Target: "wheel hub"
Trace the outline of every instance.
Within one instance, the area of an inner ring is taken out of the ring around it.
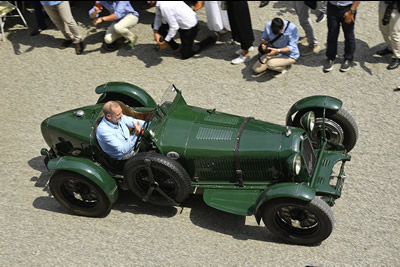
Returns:
[[[342,128],[339,124],[332,120],[326,118],[325,121],[326,138],[331,142],[336,144],[343,143],[344,139],[344,132]],[[323,119],[321,118],[317,118],[315,122],[314,130],[312,131],[311,136],[313,140],[318,140],[322,139],[323,133]]]

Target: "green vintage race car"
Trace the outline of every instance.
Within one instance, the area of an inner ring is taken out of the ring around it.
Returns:
[[[48,169],[54,172],[49,180],[49,188],[55,199],[72,213],[85,216],[102,217],[109,213],[112,205],[118,198],[119,190],[130,190],[143,201],[159,205],[180,205],[192,194],[202,194],[206,204],[222,211],[247,216],[254,215],[258,223],[262,220],[271,232],[287,242],[305,245],[317,244],[327,238],[333,230],[334,218],[331,207],[340,196],[345,178],[344,164],[351,159],[348,153],[355,146],[358,136],[358,129],[354,119],[343,109],[341,100],[327,96],[313,96],[302,99],[293,105],[287,114],[285,126],[219,112],[214,109],[205,109],[187,105],[180,91],[173,86],[167,89],[159,105],[142,89],[132,84],[120,82],[111,82],[97,87],[96,93],[101,94],[96,104],[64,112],[50,117],[42,122],[41,129],[43,137],[50,149],[43,148],[40,153],[45,156],[45,163]],[[114,160],[102,151],[96,139],[96,130],[101,117],[102,106],[109,100],[119,101],[124,113],[146,121],[134,147],[138,153],[127,161]]]

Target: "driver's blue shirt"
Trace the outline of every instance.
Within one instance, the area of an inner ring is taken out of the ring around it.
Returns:
[[[137,138],[135,134],[131,136],[129,131],[128,126],[134,128],[133,123],[137,124],[138,121],[142,127],[144,120],[139,120],[129,116],[123,115],[118,123],[119,124],[113,124],[104,117],[99,124],[97,129],[96,136],[98,142],[103,151],[111,157],[115,159],[120,159],[126,155],[132,152],[132,150]]]

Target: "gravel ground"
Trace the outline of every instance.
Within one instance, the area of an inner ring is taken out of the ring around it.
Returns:
[[[0,78],[4,114],[0,117],[1,130],[0,207],[0,266],[52,265],[77,266],[105,265],[156,266],[366,266],[399,266],[400,236],[399,198],[400,144],[397,136],[400,120],[397,114],[400,104],[400,92],[394,91],[400,84],[399,69],[389,71],[385,69],[391,57],[373,57],[374,52],[384,47],[382,36],[378,28],[377,2],[362,2],[357,16],[356,27],[357,48],[354,68],[346,73],[339,72],[341,58],[330,73],[323,73],[327,32],[326,23],[314,24],[318,39],[323,48],[320,53],[301,58],[285,76],[277,78],[270,73],[253,78],[251,67],[257,59],[255,51],[251,52],[252,60],[246,64],[233,66],[229,62],[235,57],[236,45],[220,42],[191,59],[182,61],[169,49],[155,53],[151,27],[155,8],[145,9],[144,2],[134,3],[140,14],[140,23],[133,30],[140,36],[136,48],[106,53],[100,49],[105,28],[92,26],[86,14],[92,3],[77,1],[72,11],[85,37],[86,49],[83,55],[76,56],[72,47],[61,51],[57,47],[62,41],[62,34],[53,27],[32,38],[18,19],[6,19],[6,42],[0,42],[1,67]],[[129,193],[123,193],[107,218],[98,219],[72,216],[50,196],[47,184],[51,174],[46,170],[39,152],[46,145],[40,133],[40,122],[52,114],[95,103],[98,97],[94,92],[95,87],[110,81],[127,81],[145,89],[157,100],[171,83],[181,90],[188,104],[283,124],[287,110],[298,100],[309,95],[324,94],[342,99],[345,108],[357,121],[360,133],[359,140],[346,167],[347,178],[342,197],[333,208],[337,221],[332,235],[319,246],[307,247],[283,244],[263,226],[258,226],[254,218],[233,215],[210,208],[197,196],[189,199],[185,208],[161,208],[145,204]],[[259,1],[249,3],[257,46],[266,21],[279,16],[300,25],[289,1],[272,1],[267,7],[258,8]],[[208,35],[204,8],[198,11],[200,23],[199,40]],[[25,14],[29,24],[34,26],[34,15],[29,7]],[[339,53],[343,53],[343,32],[339,39]],[[299,26],[300,37],[305,34]]]

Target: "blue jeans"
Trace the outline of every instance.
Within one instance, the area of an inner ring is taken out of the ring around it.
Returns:
[[[356,42],[355,38],[354,29],[354,22],[349,24],[344,22],[344,14],[350,9],[351,5],[343,7],[339,7],[328,3],[327,12],[328,31],[328,35],[326,55],[329,60],[335,60],[337,53],[337,44],[340,27],[341,25],[343,30],[345,39],[345,51],[344,58],[348,60],[353,60],[354,56]]]

